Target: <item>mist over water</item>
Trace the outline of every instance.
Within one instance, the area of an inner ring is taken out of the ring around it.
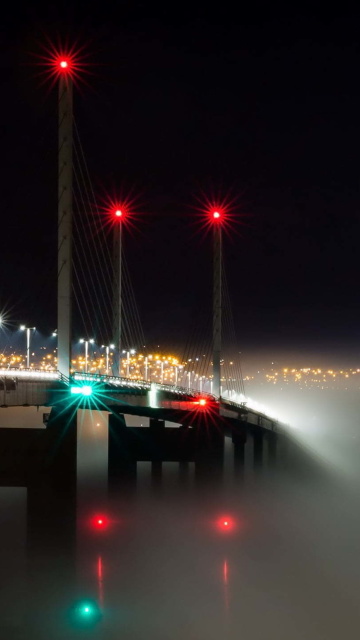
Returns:
[[[0,489],[1,515],[1,638],[86,638],[140,640],[243,638],[247,640],[328,640],[354,637],[359,621],[358,611],[360,531],[359,499],[357,390],[343,391],[273,387],[253,384],[248,393],[294,417],[288,440],[279,441],[276,459],[272,459],[265,441],[262,464],[255,465],[252,438],[246,442],[244,467],[235,464],[232,441],[226,441],[223,473],[211,470],[207,478],[197,479],[193,463],[184,469],[176,463],[163,463],[162,476],[151,471],[151,463],[138,463],[136,486],[107,484],[107,414],[78,412],[78,480],[76,504],[69,496],[53,496],[49,490],[32,491],[17,487]],[[79,624],[71,614],[76,604],[87,601],[101,613],[91,624]],[[132,424],[140,424],[140,419],[132,418]],[[104,526],[95,525],[102,518]]]

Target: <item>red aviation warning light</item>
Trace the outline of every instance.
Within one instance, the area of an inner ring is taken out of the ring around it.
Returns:
[[[119,218],[120,218],[124,215],[123,214],[122,210],[118,209],[116,209],[115,212],[115,216]]]
[[[212,216],[214,220],[219,220],[221,217],[221,213],[218,211],[213,211]]]
[[[66,54],[55,54],[52,59],[51,64],[54,74],[58,76],[68,76],[72,78],[78,69],[79,67],[74,57],[70,55]]]

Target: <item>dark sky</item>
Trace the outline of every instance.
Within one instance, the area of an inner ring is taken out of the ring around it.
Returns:
[[[360,233],[359,210],[359,11],[300,12],[288,9],[236,8],[229,3],[218,3],[214,11],[205,4],[119,2],[115,5],[75,2],[72,9],[61,3],[10,8],[2,26],[1,123],[2,155],[1,165],[0,306],[10,307],[13,322],[22,320],[51,331],[56,323],[55,275],[56,269],[56,92],[41,84],[34,57],[49,40],[64,39],[84,46],[91,74],[75,94],[75,115],[97,198],[119,187],[139,194],[137,229],[126,240],[126,252],[146,339],[167,346],[184,344],[198,310],[210,311],[211,281],[211,242],[195,226],[197,197],[215,192],[236,199],[235,211],[239,214],[238,230],[223,242],[237,335],[241,347],[355,348],[360,331],[358,248]]]

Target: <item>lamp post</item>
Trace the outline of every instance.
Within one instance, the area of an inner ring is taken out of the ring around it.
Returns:
[[[123,351],[123,353],[126,353],[126,377],[129,378],[130,374],[130,354],[133,355],[137,352],[136,351],[135,349],[131,349],[128,351]]]
[[[19,329],[26,332],[26,364],[27,368],[30,368],[30,332],[36,328],[34,327],[26,327],[25,325],[21,325]]]
[[[102,345],[102,348],[105,348],[106,360],[106,374],[109,375],[109,355],[110,349],[114,349],[115,347],[114,343],[109,345],[105,346],[106,345]]]
[[[80,343],[84,344],[85,346],[85,373],[88,373],[88,347],[89,343],[92,344],[94,343],[94,339],[84,340],[86,339],[80,339]]]

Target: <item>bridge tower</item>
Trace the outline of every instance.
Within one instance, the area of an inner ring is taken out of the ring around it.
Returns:
[[[213,387],[212,391],[217,396],[221,396],[221,364],[220,366],[222,339],[221,341],[222,325],[222,231],[221,227],[222,223],[222,214],[220,209],[212,211],[213,225]]]
[[[67,56],[60,56],[57,61],[57,71],[59,83],[58,104],[58,115],[59,119],[58,128],[58,287],[57,310],[58,356],[58,370],[64,376],[69,377],[71,361],[71,305],[72,283],[72,217],[73,213],[72,190],[73,169],[72,164],[73,130],[72,60]]]
[[[121,376],[122,341],[122,248],[123,224],[125,213],[125,208],[119,205],[115,207],[113,215],[115,220],[114,231],[114,270],[113,293],[113,341],[115,345],[115,350],[113,371],[113,375]]]

